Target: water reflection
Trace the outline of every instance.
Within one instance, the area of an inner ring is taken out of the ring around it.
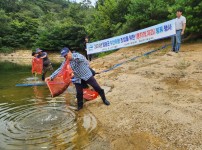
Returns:
[[[96,138],[96,134],[98,129],[97,122],[95,118],[91,113],[86,110],[82,111],[78,113],[74,111],[75,108],[72,104],[75,98],[71,88],[62,95],[55,98],[51,98],[47,86],[33,87],[15,87],[16,82],[17,83],[38,82],[37,79],[32,80],[29,72],[19,75],[15,75],[20,72],[15,69],[15,71],[10,70],[3,70],[5,72],[0,74],[0,120],[0,149],[7,149],[11,150],[24,149],[28,150],[49,149],[57,150],[64,149],[79,149],[84,147]],[[2,72],[2,68],[0,69]]]
[[[33,89],[35,96],[35,98],[33,100],[37,106],[38,104],[39,106],[47,103],[47,101],[44,101],[45,97],[44,98],[43,90],[39,90],[41,89],[37,86],[34,86]]]

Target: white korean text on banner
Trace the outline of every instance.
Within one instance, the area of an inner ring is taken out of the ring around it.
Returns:
[[[91,43],[87,43],[87,52],[88,54],[92,54],[97,53],[104,52],[121,48],[126,47],[132,46],[144,43],[155,40],[171,36],[176,34],[175,25],[175,20],[171,20],[151,27],[150,27],[137,31],[126,34],[119,36],[103,40]]]

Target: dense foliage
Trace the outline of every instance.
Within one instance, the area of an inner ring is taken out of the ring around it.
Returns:
[[[141,29],[153,25],[175,18],[175,13],[178,8],[183,8],[184,12],[183,14],[187,19],[187,27],[186,34],[200,34],[202,31],[202,0],[196,0],[139,0],[98,0],[94,8],[89,0],[85,0],[81,3],[77,3],[66,0],[0,0],[0,52],[4,52],[13,49],[34,49],[38,47],[47,50],[59,50],[61,47],[68,46],[72,49],[77,50],[81,50],[85,36],[88,35],[91,41],[99,40]]]

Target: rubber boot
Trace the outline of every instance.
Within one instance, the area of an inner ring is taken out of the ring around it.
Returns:
[[[110,102],[106,99],[105,94],[103,88],[99,93],[100,97],[101,97],[104,104],[106,105],[110,105]]]

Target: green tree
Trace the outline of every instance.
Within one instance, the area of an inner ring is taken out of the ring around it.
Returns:
[[[10,23],[11,19],[6,13],[4,10],[0,9],[0,17],[1,15],[0,20],[0,52],[5,52],[5,50],[9,49],[7,48],[11,46],[7,45],[7,39],[6,41],[5,37],[11,30],[11,28]]]
[[[11,39],[8,42],[8,44],[15,48],[31,48],[36,39],[37,35],[38,21],[39,20],[35,19],[25,16],[24,15],[20,13],[16,13],[14,19],[10,23],[12,29],[12,33],[8,34],[7,37]]]
[[[20,8],[20,6],[18,4],[19,0],[1,0],[0,3],[0,8],[5,10],[6,13],[11,12],[15,12],[19,10]]]
[[[92,7],[91,1],[89,0],[83,0],[81,3],[81,5],[82,7],[87,9]]]
[[[73,50],[77,50],[77,51],[81,49],[83,37],[84,37],[86,33],[84,27],[83,27],[79,25],[72,24],[69,22],[65,24],[59,24],[61,23],[56,24],[50,28],[41,32],[35,45],[35,49],[37,47],[39,47],[46,50],[59,50],[63,47],[67,46]]]
[[[7,33],[8,31],[9,33],[10,27],[9,23],[11,20],[11,18],[6,14],[4,10],[0,9],[0,17],[1,15],[0,20],[0,36],[2,37],[6,35]]]
[[[187,27],[186,31],[190,34],[190,33],[195,34],[196,34],[200,35],[202,32],[202,1],[200,0],[185,0],[187,1],[181,0],[177,0],[175,4],[175,5],[170,6],[169,11],[171,14],[172,15],[169,15],[170,20],[172,18],[176,18],[176,13],[177,9],[182,8],[184,10],[183,14],[186,18],[187,20],[187,24],[186,22]]]
[[[131,4],[129,6],[129,11],[127,15],[125,17],[127,21],[125,25],[124,24],[123,32],[125,32],[125,33],[134,31],[148,27],[156,24],[161,23],[168,20],[169,11],[168,10],[169,5],[168,1],[162,0],[143,0],[145,1],[139,0],[131,0]]]
[[[90,34],[90,35],[94,37],[94,39],[99,40],[104,38],[108,38],[118,34],[119,32],[119,30],[126,21],[125,16],[127,14],[128,10],[127,8],[130,2],[130,0],[105,0],[104,2],[102,1],[97,3],[97,10],[95,13],[93,20],[91,24],[88,28],[87,30]]]
[[[64,46],[68,46],[73,49],[79,50],[82,46],[85,36],[88,35],[92,41],[104,39],[145,28],[177,17],[175,15],[177,9],[180,7],[184,8],[184,15],[187,19],[187,34],[201,35],[202,25],[202,0],[146,0],[145,1],[139,0],[98,0],[95,7],[92,6],[89,0],[84,0],[80,3],[71,2],[67,0],[0,0],[0,52],[11,49],[28,48],[34,48],[39,47],[48,50],[58,50]]]

